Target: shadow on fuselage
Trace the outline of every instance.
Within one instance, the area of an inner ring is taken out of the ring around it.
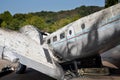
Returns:
[[[110,49],[112,50],[107,51],[102,54],[101,53],[102,61],[105,61],[109,63],[113,65],[114,66],[110,66],[114,68],[115,66],[115,68],[119,68],[120,70],[120,45],[117,46],[117,47]],[[106,64],[104,65],[109,67],[109,64],[107,66]]]

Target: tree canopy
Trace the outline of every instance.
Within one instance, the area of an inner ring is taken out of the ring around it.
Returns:
[[[100,10],[104,8],[103,7],[93,6],[83,6],[70,10],[56,12],[48,11],[35,12],[33,13],[24,14],[18,13],[20,14],[14,14],[13,17],[9,11],[5,11],[5,12],[0,14],[0,27],[2,28],[14,30],[20,30],[18,29],[24,26],[30,24],[28,25],[32,25],[40,29],[41,30],[46,31],[51,33],[52,32],[68,24],[69,23],[74,21],[80,18],[88,15],[95,12]]]
[[[105,0],[105,6],[106,8],[111,6],[117,4],[119,0]]]

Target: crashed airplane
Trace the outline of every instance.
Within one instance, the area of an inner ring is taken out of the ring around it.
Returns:
[[[101,58],[100,54],[111,49],[120,44],[120,36],[119,38],[120,33],[120,4],[118,4],[111,7],[92,14],[75,21],[52,33],[46,36],[43,36],[47,33],[44,33],[37,29],[32,26],[28,25],[22,28],[21,28],[19,32],[11,31],[0,29],[0,56],[2,59],[6,59],[11,61],[12,62],[19,62],[19,65],[17,71],[16,69],[16,73],[23,73],[27,67],[25,66],[30,67],[47,75],[56,79],[60,80],[64,80],[65,78],[66,73],[68,73],[72,75],[78,75],[79,71],[78,70],[82,68],[100,68],[104,67],[102,65]],[[111,57],[111,62],[113,62]]]

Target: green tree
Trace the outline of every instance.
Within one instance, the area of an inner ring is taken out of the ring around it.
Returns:
[[[8,11],[6,11],[0,15],[0,19],[6,22],[7,25],[9,25],[12,20],[13,17],[12,16],[10,12]]]
[[[13,19],[10,24],[8,28],[12,30],[19,30],[21,22],[19,20],[15,19]]]
[[[37,16],[33,16],[27,19],[26,20],[22,25],[23,26],[28,25],[32,25],[40,29],[44,29],[45,27],[45,23],[44,19]]]
[[[71,21],[72,23],[72,18],[63,18],[65,19],[61,19],[55,22],[54,23],[54,24],[49,27],[49,31],[50,33],[57,30],[58,29],[70,23]]]
[[[21,21],[25,21],[26,20],[26,16],[28,15],[24,14],[15,14],[13,17],[13,18],[18,20]]]
[[[105,8],[109,7],[118,3],[118,0],[105,0]]]
[[[5,29],[7,27],[7,23],[4,21],[1,23],[1,27]]]
[[[4,20],[0,19],[0,26],[1,28],[1,24],[3,21]]]

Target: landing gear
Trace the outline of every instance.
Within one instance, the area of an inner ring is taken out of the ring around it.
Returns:
[[[100,75],[107,75],[108,74],[108,70],[104,68],[103,68],[101,60],[101,56],[100,55],[96,55],[94,56],[82,59],[76,59],[71,61],[65,62],[60,64],[65,72],[65,76],[67,80],[68,79],[69,80],[70,78],[82,76],[85,74],[93,74],[91,75],[95,74],[97,74],[93,72],[98,72],[99,73],[100,71]]]
[[[16,69],[16,74],[23,74],[24,73],[26,69],[26,65],[24,65],[20,63],[19,63]]]

